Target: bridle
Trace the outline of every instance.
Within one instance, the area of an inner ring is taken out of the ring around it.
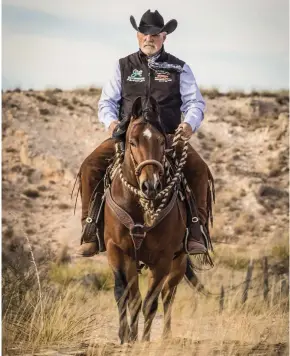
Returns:
[[[164,171],[165,155],[165,151],[162,158],[162,163],[156,160],[152,159],[145,160],[141,162],[138,164],[135,159],[131,149],[131,144],[129,148],[130,153],[130,157],[132,161],[134,168],[134,172],[138,183],[139,185],[139,178],[141,174],[142,169],[147,166],[150,165],[157,167],[159,170],[159,176],[162,177],[164,176]],[[128,142],[130,142],[130,138],[129,136]]]
[[[140,177],[142,169],[145,167],[149,165],[157,167],[159,170],[159,176],[162,177],[163,177],[164,173],[164,167],[162,163],[156,160],[152,159],[145,160],[143,161],[138,164],[137,163],[132,153],[131,148],[130,149],[130,157],[133,163],[135,176],[139,186],[140,184],[139,177]],[[165,162],[165,153],[162,159],[163,163]]]
[[[124,152],[123,145],[117,142],[115,146],[116,152],[116,158],[111,175],[111,180],[118,171],[119,177],[124,186],[136,196],[139,198],[139,201],[144,211],[146,211],[150,214],[152,221],[155,221],[166,206],[169,198],[172,191],[176,190],[179,183],[182,179],[186,187],[188,185],[182,171],[182,170],[186,162],[188,146],[188,139],[183,136],[182,128],[178,128],[175,133],[170,149],[173,149],[172,159],[174,160],[176,169],[174,174],[171,176],[169,172],[170,166],[167,161],[166,154],[166,150],[165,149],[163,160],[163,166],[158,160],[146,160],[138,164],[135,160],[130,147],[130,154],[132,162],[134,166],[134,171],[139,185],[139,179],[140,173],[145,166],[152,164],[157,166],[162,169],[161,172],[166,175],[166,187],[155,196],[154,200],[149,200],[140,189],[129,183],[123,174],[122,168],[122,164],[124,160]],[[178,158],[176,155],[176,146],[180,143],[183,145],[181,153]],[[154,207],[154,202],[162,199],[158,207]]]

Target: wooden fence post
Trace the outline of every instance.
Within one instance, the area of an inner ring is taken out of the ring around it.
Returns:
[[[268,258],[265,256],[263,259],[263,268],[264,284],[263,283],[264,287],[263,294],[265,302],[268,298],[269,288],[268,269]]]
[[[242,303],[243,305],[246,301],[248,297],[248,291],[249,289],[252,276],[253,268],[253,262],[252,258],[249,262],[246,276],[245,285],[242,297]]]
[[[281,296],[285,297],[286,296],[288,295],[287,284],[286,278],[285,280],[284,278],[281,282]]]
[[[223,285],[222,284],[221,289],[219,304],[219,312],[222,313],[224,308],[224,299],[225,293]]]

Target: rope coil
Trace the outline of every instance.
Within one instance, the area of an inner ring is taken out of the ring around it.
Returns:
[[[122,163],[124,159],[124,152],[120,148],[118,144],[115,145],[116,151],[116,168],[114,173],[113,171],[113,176],[117,171],[119,174],[119,176],[123,184],[134,194],[139,197],[140,204],[145,212],[149,216],[151,225],[156,220],[163,209],[164,209],[169,198],[170,193],[174,188],[181,180],[185,181],[186,188],[189,189],[189,188],[182,172],[183,167],[186,163],[188,152],[188,140],[190,139],[185,137],[181,134],[183,133],[182,128],[178,128],[176,131],[173,139],[172,148],[174,148],[173,157],[175,164],[176,170],[173,176],[171,178],[170,170],[170,166],[165,157],[164,158],[164,163],[165,179],[167,186],[160,192],[159,192],[155,198],[155,201],[162,198],[162,199],[157,209],[155,207],[153,201],[146,198],[141,190],[133,186],[127,181],[123,175],[122,168]],[[180,159],[177,159],[176,148],[179,143],[183,143],[183,145]]]

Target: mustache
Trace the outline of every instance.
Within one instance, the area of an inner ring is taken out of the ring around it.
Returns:
[[[144,42],[144,46],[146,46],[146,45],[154,47],[155,46],[154,42]]]

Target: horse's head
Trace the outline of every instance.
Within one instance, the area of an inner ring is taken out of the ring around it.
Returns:
[[[139,97],[135,101],[132,108],[132,113],[130,122],[126,136],[126,153],[129,154],[132,162],[139,187],[145,196],[150,199],[154,199],[155,197],[162,188],[161,179],[164,172],[163,164],[164,164],[166,137],[159,118],[158,103],[151,97],[148,99]]]

